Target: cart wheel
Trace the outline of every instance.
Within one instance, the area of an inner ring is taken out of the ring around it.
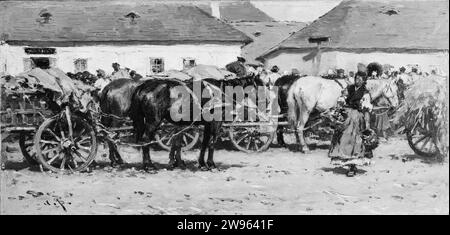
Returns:
[[[168,151],[170,151],[171,145],[171,139],[169,139],[173,136],[170,134],[176,133],[175,128],[175,126],[169,125],[165,125],[156,133],[155,138],[159,146]],[[182,138],[183,142],[182,143],[182,151],[186,151],[192,149],[197,143],[199,139],[200,134],[197,128],[193,127],[191,127],[181,133],[183,135]]]
[[[435,136],[435,133],[431,133],[430,131],[424,129],[418,125],[411,130],[407,129],[406,132],[408,143],[415,153],[421,156],[428,157],[433,157],[439,154],[439,150],[437,146],[437,140]]]
[[[19,139],[19,144],[21,152],[25,159],[30,165],[34,166],[39,164],[34,146],[34,137],[35,136],[30,133],[21,133]]]
[[[67,122],[67,119],[55,117],[48,119],[41,124],[36,134],[34,142],[35,148],[40,164],[47,169],[56,172],[62,172],[66,173],[85,170],[89,166],[96,156],[97,150],[97,144],[95,132],[89,124],[78,117],[72,116],[71,123]],[[72,137],[70,137],[69,127],[72,126]]]
[[[268,149],[274,138],[276,134],[275,128],[271,127],[263,126],[241,127],[233,126],[229,130],[229,137],[234,147],[241,151],[248,153],[262,152]]]

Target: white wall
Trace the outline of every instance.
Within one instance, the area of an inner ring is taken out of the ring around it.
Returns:
[[[183,67],[182,58],[191,57],[196,59],[197,64],[205,64],[223,67],[228,63],[235,60],[241,54],[241,44],[235,44],[221,45],[213,44],[204,44],[200,45],[146,45],[124,46],[94,46],[72,47],[56,47],[56,55],[31,55],[25,54],[23,46],[10,46],[6,45],[0,46],[0,72],[5,63],[7,68],[6,72],[13,75],[24,71],[23,58],[36,57],[53,57],[57,59],[56,66],[66,72],[74,72],[74,60],[80,58],[84,58],[88,59],[88,71],[95,74],[95,72],[98,68],[105,70],[107,74],[112,72],[111,64],[116,61],[123,67],[127,67],[143,75],[150,75],[150,66],[149,57],[160,57],[164,58],[165,70],[174,69],[181,70]]]
[[[391,53],[378,52],[370,53],[364,53],[360,54],[356,53],[338,52],[327,52],[322,53],[320,69],[319,73],[326,73],[330,69],[342,68],[347,71],[357,71],[357,64],[360,63],[368,64],[372,62],[377,62],[381,64],[392,64],[396,69],[409,64],[419,64],[423,71],[430,72],[432,66],[439,66],[448,76],[449,72],[449,56],[448,52],[421,54]],[[305,62],[302,58],[309,53],[282,52],[281,54],[271,57],[266,60],[266,64],[269,69],[272,65],[277,65],[281,71],[291,71],[292,68],[297,68],[301,72],[307,74],[314,74],[314,67],[312,61]]]

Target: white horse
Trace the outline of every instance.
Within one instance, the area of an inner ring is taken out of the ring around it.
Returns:
[[[348,84],[345,79],[333,80],[325,79],[320,77],[308,76],[297,80],[292,85],[288,92],[288,96],[287,100],[288,106],[288,119],[291,126],[295,131],[299,151],[309,152],[309,149],[305,141],[303,133],[305,126],[313,111],[319,115],[331,109],[336,106],[338,101],[342,96],[343,90],[347,88]],[[395,107],[398,106],[397,87],[394,81],[390,80],[368,80],[366,87],[369,91],[372,102],[373,101],[382,96],[388,100],[391,106]]]

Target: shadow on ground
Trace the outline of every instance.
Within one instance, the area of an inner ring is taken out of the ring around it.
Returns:
[[[418,155],[416,154],[401,154],[403,155],[389,154],[391,155],[387,155],[392,159],[390,160],[401,160],[402,162],[415,161],[419,161],[426,164],[443,164],[445,159],[441,156],[439,155],[430,157]]]
[[[337,174],[346,175],[346,174],[348,170],[346,168],[342,167],[333,167],[335,168],[329,167],[324,167],[320,169],[324,171],[325,172],[331,172],[335,174]],[[364,174],[368,171],[366,171],[362,169],[358,169],[357,172],[357,174]]]

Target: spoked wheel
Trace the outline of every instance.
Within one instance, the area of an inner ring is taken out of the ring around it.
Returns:
[[[258,106],[250,104],[244,107],[244,118],[242,121],[242,113],[240,113],[234,117],[234,122],[230,123],[229,134],[229,138],[236,149],[248,153],[262,152],[268,149],[276,134],[276,124],[273,119],[269,110],[258,110]],[[247,123],[250,125],[239,125]]]
[[[274,138],[276,133],[272,128],[265,126],[257,126],[245,127],[231,126],[229,130],[229,136],[235,148],[239,150],[247,153],[262,152],[268,149]]]
[[[34,146],[34,135],[31,133],[21,133],[19,137],[19,144],[21,152],[27,162],[32,166],[39,165],[36,153]]]
[[[408,143],[415,153],[421,156],[428,157],[433,157],[439,154],[438,143],[436,137],[436,133],[433,133],[425,128],[418,125],[416,125],[412,130],[407,129],[406,132]]]
[[[155,138],[159,146],[164,149],[170,151],[171,147],[172,141],[171,137],[177,132],[176,128],[178,128],[179,129],[183,127],[176,127],[172,125],[166,124],[168,125],[165,125],[156,133]],[[182,137],[182,150],[185,151],[192,149],[195,146],[199,139],[200,134],[197,128],[195,127],[190,127],[181,133]]]
[[[85,170],[92,162],[96,156],[97,148],[96,136],[92,127],[85,121],[73,115],[68,122],[66,118],[56,117],[48,119],[40,126],[36,134],[34,142],[39,161],[42,166],[54,172],[61,172],[68,173]]]

